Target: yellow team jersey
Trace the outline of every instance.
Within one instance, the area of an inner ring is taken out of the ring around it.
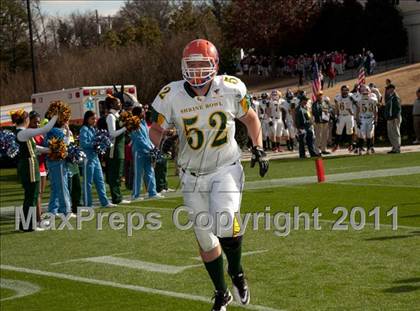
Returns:
[[[179,137],[178,165],[185,169],[198,173],[206,174],[214,171],[219,167],[231,164],[240,159],[240,149],[234,138],[235,132],[235,118],[240,118],[246,114],[250,106],[249,100],[246,96],[246,87],[242,81],[235,77],[224,75],[215,77],[206,96],[196,96],[192,91],[190,86],[184,80],[173,82],[165,86],[156,97],[152,105],[157,115],[154,119],[158,124],[164,128],[176,126]]]

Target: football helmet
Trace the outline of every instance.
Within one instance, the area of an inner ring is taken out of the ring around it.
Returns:
[[[183,51],[182,62],[181,66],[183,78],[193,87],[203,87],[210,82],[211,82],[216,75],[218,70],[219,59],[216,47],[209,41],[202,39],[196,39],[187,44]]]
[[[280,91],[276,90],[273,90],[270,95],[271,100],[278,101],[282,95]]]

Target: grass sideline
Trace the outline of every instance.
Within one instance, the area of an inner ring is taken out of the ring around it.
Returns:
[[[268,204],[272,213],[279,211],[292,211],[295,205],[310,213],[315,207],[320,209],[322,230],[292,230],[287,237],[277,237],[272,227],[270,231],[248,229],[245,235],[244,252],[258,252],[242,258],[252,292],[252,304],[282,310],[415,310],[420,296],[420,271],[418,265],[418,255],[420,251],[420,199],[419,194],[420,174],[371,178],[332,183],[296,185],[244,191],[241,213],[263,212]],[[156,211],[162,214],[162,230],[154,231],[143,229],[128,238],[125,229],[113,230],[107,225],[102,231],[97,231],[93,222],[84,224],[83,230],[73,230],[38,232],[26,234],[13,232],[13,219],[3,218],[0,223],[1,264],[115,283],[186,294],[211,299],[212,287],[204,269],[194,257],[198,256],[192,231],[178,231],[171,221],[172,209],[182,203],[182,197],[141,202],[105,211],[122,213]],[[0,310],[210,310],[211,304],[190,299],[181,299],[168,296],[29,273],[0,269],[2,279],[26,281],[39,286],[41,291],[32,295],[0,302]],[[419,153],[392,155],[381,155],[324,159],[327,174],[391,168],[420,166]],[[394,205],[398,205],[398,223],[401,227],[395,232],[388,225],[374,231],[372,217],[367,217],[368,224],[362,230],[332,231],[331,224],[339,218],[332,211],[337,205],[350,209],[356,205],[368,210],[381,206],[380,223],[390,225],[391,219],[385,215]],[[177,266],[195,266],[175,275],[147,271],[143,269],[86,261],[86,257],[111,256],[115,258]],[[313,160],[291,160],[272,161],[268,179],[315,175]],[[248,181],[259,180],[256,170],[251,170],[246,162],[245,167]],[[13,290],[1,289],[1,299],[13,296]],[[2,175],[0,187],[9,179],[11,175]],[[227,310],[243,310],[239,306]],[[262,226],[262,218],[258,224]]]

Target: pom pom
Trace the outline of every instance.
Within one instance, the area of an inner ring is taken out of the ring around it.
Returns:
[[[69,121],[71,117],[71,111],[68,105],[62,101],[53,101],[48,108],[46,115],[47,118],[50,119],[55,115],[58,115],[58,122],[59,124],[63,124]]]
[[[122,111],[120,114],[120,116],[119,121],[126,127],[128,132],[134,131],[140,128],[140,118],[137,116],[133,116],[131,112],[126,111]]]
[[[15,158],[16,156],[19,152],[19,145],[16,140],[16,135],[12,132],[8,130],[0,130],[0,154],[8,156],[10,158]]]
[[[51,160],[64,160],[67,156],[67,148],[64,142],[64,135],[63,131],[57,128],[53,128],[50,132],[48,132],[45,138],[46,145],[50,148],[50,153],[49,151],[48,158]]]
[[[134,131],[140,128],[140,121],[141,121],[139,117],[137,116],[130,116],[132,117],[128,118],[125,126],[126,126],[128,132]]]
[[[65,139],[64,138],[64,133],[61,129],[57,128],[52,128],[46,135],[44,141],[48,147],[48,142],[51,138],[55,137],[61,140]]]
[[[86,155],[81,149],[79,146],[73,143],[71,143],[67,148],[67,156],[66,160],[74,164],[78,164],[83,162],[83,161],[86,157]]]
[[[100,155],[104,155],[109,148],[111,147],[112,143],[111,139],[107,130],[99,130],[97,129],[95,133],[94,141],[93,142],[94,150]]]

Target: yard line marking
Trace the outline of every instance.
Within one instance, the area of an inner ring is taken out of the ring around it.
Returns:
[[[133,269],[144,270],[150,272],[154,272],[170,274],[177,274],[191,268],[202,267],[202,264],[189,265],[181,266],[161,264],[134,259],[122,258],[110,256],[101,256],[97,257],[90,257],[81,259],[80,261],[97,263],[106,264],[129,268]]]
[[[347,182],[343,182],[339,181],[341,182],[328,182],[326,183],[337,184],[347,185],[362,186],[370,186],[389,187],[393,187],[410,188],[420,188],[420,186],[411,185],[397,184],[382,184],[364,183]]]
[[[258,251],[253,251],[243,252],[241,256],[243,257],[252,255],[257,254],[259,254],[264,253],[269,251],[267,250],[256,250]],[[193,259],[200,261],[202,261],[202,258],[199,256],[195,257],[190,257]],[[226,259],[225,255],[223,253],[224,259]]]
[[[4,265],[0,265],[0,269],[43,276],[50,277],[91,284],[131,290],[144,293],[165,296],[173,298],[177,298],[201,302],[209,303],[212,301],[206,297],[183,293],[157,289],[140,286],[114,282],[110,281],[95,279],[73,275],[39,270],[13,266],[9,265]],[[259,305],[240,305],[235,302],[231,304],[233,305],[251,310],[262,311],[286,311]]]
[[[0,288],[6,288],[15,291],[16,293],[12,296],[0,299],[0,301],[4,301],[11,300],[19,298],[26,296],[31,295],[39,291],[40,291],[41,288],[37,285],[29,282],[10,279],[0,278]]]
[[[75,262],[77,262],[82,261],[87,258],[85,257],[81,258],[76,258],[68,260],[57,262],[52,263],[49,265],[59,265],[59,264]],[[108,256],[115,256],[131,254],[133,252],[124,252],[122,253],[118,253],[107,255]]]

